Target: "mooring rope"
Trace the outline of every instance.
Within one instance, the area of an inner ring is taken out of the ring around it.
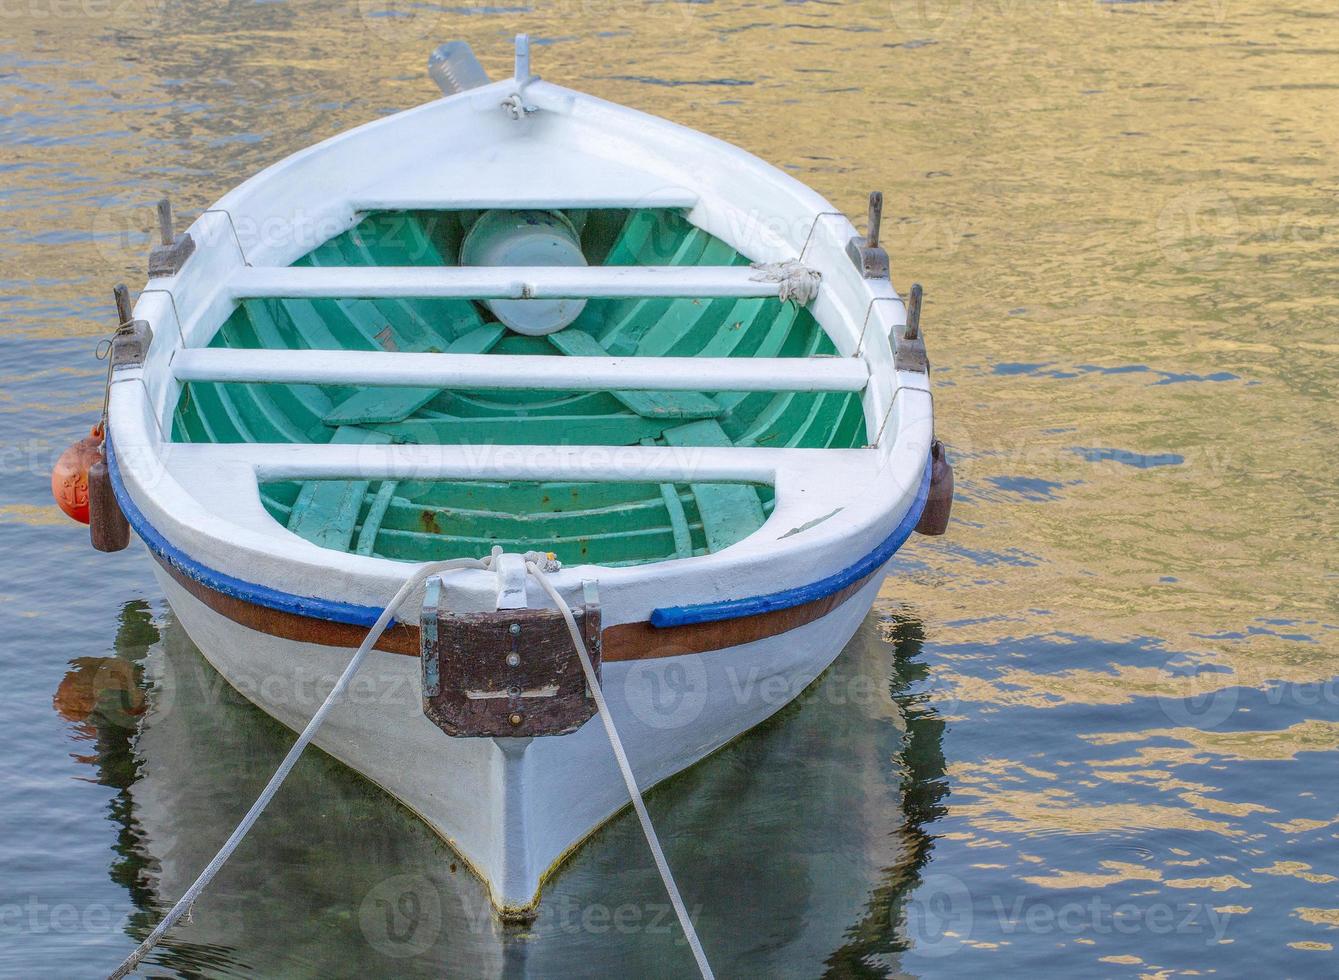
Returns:
[[[218,852],[154,930],[110,975],[109,980],[120,980],[132,971],[191,907],[243,840],[277,792],[322,723],[347,690],[349,684],[403,602],[430,577],[445,571],[467,568],[491,568],[500,549],[495,549],[494,554],[485,559],[459,558],[423,565],[405,581],[375,622],[321,706],[315,712],[256,801]],[[535,559],[537,555],[527,553],[525,566],[557,606],[568,628],[635,811],[672,904],[704,980],[714,980],[714,976],[666,860],[603,694],[583,639],[570,608]]]
[[[589,654],[570,607],[548,578],[546,573],[534,561],[526,561],[526,568],[536,579],[562,614],[580,659],[586,679],[636,813],[665,887],[693,954],[703,980],[714,980],[714,976],[670,869],[606,702]]]
[[[404,600],[431,575],[455,569],[491,567],[492,559],[457,558],[421,566],[402,586],[382,612],[355,653],[326,699],[312,717],[258,798],[216,855],[153,931],[120,965],[110,976],[109,980],[119,980],[133,970],[182,916],[188,912],[196,899],[233,853],[270,802],[333,707],[342,697],[352,679]]]

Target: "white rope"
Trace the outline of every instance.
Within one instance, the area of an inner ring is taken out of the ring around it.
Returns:
[[[500,549],[495,548],[493,555],[485,559],[459,558],[422,565],[407,579],[377,619],[327,697],[309,721],[256,801],[212,860],[147,938],[110,975],[109,980],[120,980],[131,972],[183,916],[188,914],[196,899],[228,860],[271,801],[322,723],[344,694],[365,659],[405,599],[432,575],[459,568],[490,568]],[[563,615],[633,805],[661,877],[704,980],[714,980],[714,976],[669,867],[641,795],[621,741],[610,714],[588,652],[570,607],[548,578],[539,563],[547,557],[533,552],[525,554],[527,572],[533,575]],[[558,563],[544,562],[552,568]]]
[[[570,607],[550,581],[545,572],[533,561],[527,560],[526,567],[547,593],[563,616],[580,659],[585,676],[638,818],[665,887],[704,980],[714,980],[714,976],[672,874],[647,811],[628,759],[604,697],[585,644]]]
[[[382,612],[341,675],[329,695],[312,717],[258,798],[217,854],[154,930],[120,965],[110,976],[109,980],[119,980],[133,970],[181,917],[188,912],[196,899],[232,854],[265,809],[332,708],[341,698],[366,657],[389,624],[395,612],[408,596],[429,577],[444,571],[465,568],[489,568],[492,559],[457,558],[421,566],[404,584]]]
[[[823,277],[819,271],[806,266],[794,259],[782,262],[766,263],[752,263],[751,267],[758,272],[749,278],[753,281],[780,283],[778,295],[782,303],[792,299],[800,308],[809,304],[817,295]]]

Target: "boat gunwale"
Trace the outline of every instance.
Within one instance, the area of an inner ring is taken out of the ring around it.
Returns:
[[[840,237],[853,226],[809,187],[744,150],[709,135],[632,109],[544,83],[542,102],[569,101],[564,114],[584,130],[635,123],[646,128],[646,142],[633,165],[670,186],[676,179],[647,156],[664,146],[720,153],[762,179],[770,194],[786,198],[779,215],[806,222],[795,239],[743,229],[754,255],[728,234],[723,240],[750,257],[774,259],[808,253],[828,277],[812,312],[845,355],[865,358],[879,390],[865,392],[865,410],[870,459],[842,472],[855,479],[842,483],[834,472],[815,477],[796,457],[773,475],[779,502],[768,523],[740,542],[717,553],[626,568],[573,564],[558,575],[560,589],[573,589],[580,578],[597,575],[612,588],[611,621],[644,621],[649,610],[664,608],[665,597],[702,598],[743,587],[768,597],[758,586],[794,579],[808,569],[844,568],[843,552],[885,540],[896,513],[904,513],[915,490],[913,462],[929,447],[931,405],[926,375],[896,371],[884,331],[895,324],[903,305],[887,280],[860,280],[826,236]],[[385,592],[405,562],[297,548],[297,542],[259,529],[244,506],[240,510],[221,507],[217,496],[200,496],[199,474],[179,474],[166,461],[173,444],[161,434],[171,354],[193,342],[222,309],[218,277],[248,261],[240,240],[218,238],[195,255],[175,280],[151,280],[138,314],[164,326],[142,373],[117,371],[113,383],[112,433],[128,437],[124,447],[136,457],[122,484],[128,496],[142,495],[148,513],[163,518],[161,537],[189,543],[195,553],[220,560],[219,568],[260,569],[274,594],[295,595],[273,586],[298,582],[329,593],[374,598]],[[238,217],[247,222],[276,197],[274,181],[291,179],[285,168],[313,158],[361,132],[382,131],[397,119],[424,119],[449,98],[374,121],[295,152],[238,185],[191,226]],[[720,181],[705,181],[698,190],[702,212],[695,226],[718,235],[736,213],[745,218],[752,199],[734,200]],[[792,531],[811,526],[819,505],[844,511],[841,517],[796,538]],[[471,603],[486,598],[483,576],[461,575],[461,587]],[[313,598],[355,615],[378,606]],[[622,130],[615,141],[619,147],[640,137]],[[189,296],[178,319],[177,297],[184,291]],[[681,174],[677,179],[697,186],[697,178]],[[349,200],[329,211],[349,210]],[[236,584],[246,581],[218,571]]]
[[[128,522],[154,556],[193,581],[232,598],[282,612],[344,624],[370,627],[382,613],[383,608],[309,596],[303,596],[244,580],[204,565],[166,539],[139,509],[123,482],[112,439],[106,438],[106,458],[112,489]],[[823,600],[865,579],[892,558],[913,531],[923,511],[929,493],[931,466],[928,457],[915,497],[893,531],[871,551],[844,568],[817,581],[768,594],[705,603],[654,608],[647,622],[654,628],[661,629],[739,619],[788,609]]]

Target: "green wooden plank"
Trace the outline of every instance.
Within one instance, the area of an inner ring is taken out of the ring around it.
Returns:
[[[718,335],[727,317],[735,308],[737,301],[732,299],[684,299],[673,302],[658,321],[642,332],[635,350],[636,356],[678,356],[670,353],[677,346],[677,353],[695,357],[708,338]]]
[[[676,487],[671,484],[661,484],[660,489],[669,517],[675,545],[675,557],[691,557],[693,553],[692,539],[683,504]]]
[[[398,496],[425,506],[495,511],[504,514],[542,515],[560,512],[573,512],[608,509],[611,521],[620,509],[647,501],[661,502],[656,484],[559,482],[435,481],[402,481]]]
[[[814,394],[787,392],[772,395],[764,408],[756,414],[753,421],[746,431],[735,435],[735,444],[742,446],[766,446],[785,443],[807,417],[814,400]],[[801,356],[812,356],[819,352],[827,338],[821,331],[812,330],[805,339],[805,347],[799,352]]]
[[[548,512],[511,513],[488,505],[483,509],[460,507],[437,507],[406,497],[401,486],[382,517],[380,530],[384,533],[389,530],[479,538],[506,536],[521,540],[535,536],[588,537],[594,535],[625,533],[635,531],[663,531],[670,537],[670,530],[666,524],[663,498],[652,488],[647,498],[636,501],[614,511],[601,507],[593,509],[559,509]]]
[[[863,404],[859,397],[853,395],[847,402],[842,416],[829,435],[825,448],[845,448],[868,445],[869,441],[865,423]]]
[[[653,210],[644,209],[630,212],[616,240],[605,258],[605,265],[629,266],[643,264],[641,256],[651,242],[653,233],[663,226],[665,218],[663,213]]]
[[[761,527],[765,518],[756,490],[751,486],[743,484],[692,484],[691,488],[701,516],[708,550],[715,553],[741,540]],[[728,447],[733,443],[715,420],[703,420],[665,430],[664,438],[669,445],[687,447]]]
[[[679,300],[670,298],[654,297],[624,301],[626,305],[621,305],[610,309],[598,325],[579,320],[576,325],[587,328],[613,354],[626,355],[634,352],[643,333],[655,325]],[[647,255],[644,264],[689,266],[718,264],[718,260],[728,254],[734,254],[727,246],[724,251],[712,250],[711,245],[715,240],[703,232],[694,229],[668,255]]]
[[[268,386],[247,384],[216,384],[222,398],[231,403],[234,412],[244,421],[251,440],[262,442],[306,442],[304,430],[295,425],[291,415],[280,408],[266,390]]]
[[[359,530],[354,553],[360,555],[373,555],[377,535],[387,510],[391,503],[398,485],[398,481],[388,480],[381,483]]]
[[[242,422],[237,416],[232,405],[223,395],[217,384],[199,383],[189,383],[183,387],[183,398],[188,398],[191,412],[206,437],[204,441],[215,443],[235,443],[251,441]]]
[[[306,481],[289,515],[288,530],[319,546],[344,551],[349,548],[364,497],[370,485],[369,481],[322,481]],[[330,442],[345,444],[372,443],[387,443],[391,439],[383,434],[351,428],[340,428]]]
[[[437,445],[587,445],[620,446],[635,444],[639,439],[659,437],[666,424],[663,420],[626,414],[589,417],[555,416],[501,416],[490,418],[417,418],[393,423],[368,426],[373,430],[385,433],[398,443]]]
[[[529,397],[524,403],[492,397],[499,394],[515,394],[515,392],[468,392],[448,391],[434,401],[432,408],[426,408],[420,412],[420,417],[448,417],[471,418],[515,417],[522,412],[532,414],[578,416],[593,416],[617,413],[624,410],[623,406],[607,392],[557,393],[549,391],[528,391]]]
[[[689,557],[693,554],[692,541],[684,508],[677,489],[673,484],[663,483],[658,486],[669,518],[675,544],[675,557]],[[645,446],[655,446],[654,439],[642,439],[641,444]]]
[[[305,405],[296,401],[288,386],[274,386],[274,391],[268,390],[269,385],[213,384],[220,398],[229,403],[232,412],[242,419],[251,435],[246,438],[264,442],[305,442],[305,427],[302,422]],[[209,346],[234,349],[250,349],[266,347],[260,341],[243,307],[239,306],[222,325]]]
[[[774,357],[783,355],[786,343],[794,332],[793,327],[797,314],[795,304],[787,303],[774,307],[775,316],[766,315],[772,301],[768,301],[762,312],[750,327],[751,336],[747,345],[742,345],[732,356]],[[717,400],[724,407],[727,417],[726,424],[733,430],[741,422],[747,423],[772,400],[772,393],[762,392],[717,393]]]
[[[603,264],[610,266],[664,265],[669,264],[694,265],[711,237],[675,214],[650,209],[630,212],[613,246],[604,258]],[[616,336],[626,323],[650,324],[671,301],[663,299],[597,299],[590,299],[575,325],[608,343],[618,343]],[[631,353],[631,342],[626,350],[617,353]]]
[[[566,536],[546,533],[542,530],[520,537],[495,534],[484,537],[426,534],[383,528],[378,537],[378,552],[385,557],[409,561],[429,561],[464,555],[483,558],[496,545],[507,551],[522,552],[530,550],[551,551],[566,565],[595,561],[601,564],[632,563],[660,560],[673,554],[673,540],[668,527],[629,531],[615,531],[579,536]]]
[[[340,255],[348,265],[379,266],[441,266],[450,264],[416,215],[397,215],[391,223],[374,224],[370,217],[356,228],[334,240],[340,249]],[[475,305],[468,300],[447,300],[424,298],[404,298],[396,300],[378,299],[371,302],[392,325],[399,339],[401,349],[410,350],[442,349],[452,340],[480,327],[483,321]],[[455,223],[455,216],[448,213],[438,216]]]
[[[645,418],[670,419],[699,419],[716,418],[723,410],[712,398],[698,392],[613,391],[611,395],[630,410]],[[609,357],[609,352],[594,338],[585,332],[569,328],[547,336],[548,341],[564,355],[579,356]]]
[[[283,329],[273,315],[271,301],[245,301],[227,323],[228,335],[222,338],[222,346],[232,348],[290,349],[301,347],[295,335],[285,336]],[[262,396],[270,400],[283,412],[288,415],[298,430],[305,433],[331,408],[331,400],[320,387],[309,385],[264,385]]]
[[[334,426],[400,422],[412,415],[440,393],[440,388],[367,387],[357,391],[326,414],[324,420],[326,425]],[[505,328],[499,324],[490,324],[479,328],[459,338],[447,346],[447,353],[485,353],[495,345],[505,332]]]
[[[333,303],[328,300],[314,302],[300,299],[259,300],[256,305],[277,320],[276,311],[286,317],[299,342],[282,346],[326,350],[361,349],[367,350],[376,349],[378,345],[373,340],[351,336],[349,330],[337,335],[329,321],[335,318],[328,315]]]

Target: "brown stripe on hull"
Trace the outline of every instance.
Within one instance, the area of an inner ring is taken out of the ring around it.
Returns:
[[[654,627],[648,622],[625,623],[607,627],[603,632],[604,662],[659,658],[718,650],[778,635],[810,623],[837,608],[870,580],[869,575],[826,597],[795,607],[726,620],[663,628]],[[357,648],[366,636],[367,628],[354,624],[339,623],[257,605],[209,588],[160,559],[159,564],[187,591],[217,613],[252,630],[291,640],[344,648]],[[419,629],[415,624],[397,623],[388,628],[376,646],[379,650],[411,656],[419,655]]]
[[[868,582],[871,576],[867,576],[822,599],[784,609],[726,620],[662,628],[656,627],[649,622],[625,623],[607,627],[603,633],[605,661],[649,659],[718,650],[766,638],[790,631],[820,618],[838,607]]]

